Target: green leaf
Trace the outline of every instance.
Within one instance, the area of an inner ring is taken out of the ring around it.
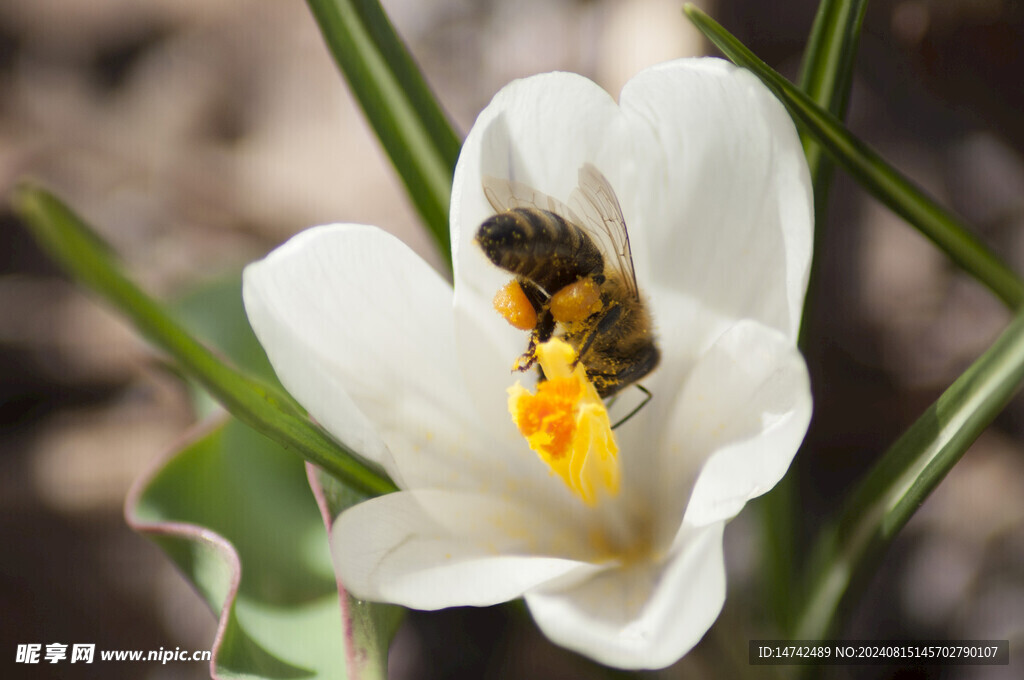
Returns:
[[[853,70],[862,23],[867,4],[867,0],[821,0],[804,54],[799,88],[816,104],[840,120],[845,118],[853,77]],[[821,146],[805,130],[801,134],[814,191],[815,215],[814,254],[808,295],[805,301],[804,323],[815,297],[817,274],[821,259],[817,256],[820,252],[834,167]]]
[[[283,391],[241,373],[198,341],[159,304],[143,292],[122,273],[110,250],[91,228],[55,197],[41,188],[23,182],[15,190],[12,203],[43,249],[78,282],[102,297],[132,322],[141,334],[176,360],[184,371],[193,377],[237,418],[285,447],[324,469],[352,487],[374,495],[396,490],[392,482],[371,468],[352,451],[336,443],[328,434],[311,422],[298,404]]]
[[[376,0],[307,0],[331,53],[404,183],[408,192],[446,261],[451,264],[448,217],[452,180],[461,142],[409,53]]]
[[[216,348],[228,356],[235,366],[275,388],[283,390],[264,351],[249,324],[242,301],[242,285],[240,272],[200,285],[170,303],[168,311],[194,333],[196,338],[209,346]],[[220,409],[219,405],[200,384],[193,380],[188,380],[192,395],[193,409],[202,417],[210,416]]]
[[[975,237],[959,219],[938,204],[898,171],[888,164],[873,150],[850,133],[837,118],[816,104],[805,94],[768,66],[712,19],[690,4],[684,10],[693,23],[733,62],[752,71],[786,106],[797,123],[813,136],[840,165],[875,197],[938,245],[952,260],[999,296],[1010,308],[1017,308],[1024,304],[1024,282]]]
[[[813,552],[809,574],[802,582],[810,585],[805,596],[794,602],[797,624],[794,639],[825,639],[832,630],[837,613],[856,590],[854,586],[868,573],[868,569],[893,538],[974,441],[1004,407],[1018,389],[1024,376],[1024,314],[1020,314],[981,357],[975,361],[891,447],[855,489],[835,523],[822,534]]]
[[[819,7],[804,54],[800,88],[819,105],[841,119],[845,115],[853,78],[853,68],[866,0],[823,0]],[[780,628],[788,630],[789,598],[795,573],[794,560],[797,530],[796,523],[799,504],[796,476],[800,458],[794,467],[760,503],[764,520],[763,551],[765,557],[764,580],[767,585],[766,591],[772,599],[771,609]],[[803,141],[814,192],[815,210],[814,255],[812,259],[810,280],[802,317],[799,345],[805,348],[807,322],[812,313],[816,296],[822,237],[825,229],[829,193],[835,167],[812,138],[804,132]]]
[[[233,272],[191,288],[170,303],[168,311],[186,327],[193,331],[196,337],[206,345],[217,348],[239,369],[275,387],[281,387],[267,356],[251,328],[242,301],[242,285],[241,272]]]
[[[218,426],[165,463],[159,472],[133,492],[127,515],[169,553],[215,610],[222,613],[221,632],[216,641],[218,674],[227,677],[346,677],[366,680],[386,677],[387,650],[402,609],[354,601],[335,580],[327,547],[327,526],[343,509],[366,498],[316,467],[307,466],[237,421]],[[201,285],[176,302],[173,308],[201,337],[228,355],[237,364],[276,383],[271,366],[250,327],[242,303],[239,274]],[[244,577],[236,591],[232,584],[240,570]],[[331,489],[329,504],[325,500],[324,487]]]
[[[813,101],[839,119],[844,119],[848,103],[858,42],[867,0],[821,0],[804,54],[799,87]],[[820,223],[825,214],[831,165],[823,155],[823,149],[805,132],[802,137],[815,191],[816,215]]]
[[[220,678],[342,678],[347,676],[342,645],[345,634],[324,526],[310,491],[301,461],[235,419],[223,419],[199,431],[185,447],[166,461],[153,476],[139,481],[126,502],[126,516],[131,526],[161,545],[220,618],[212,668]]]
[[[350,669],[359,671],[358,677],[386,679],[388,654],[390,643],[404,617],[405,610],[399,606],[368,602],[356,599],[344,591],[343,584],[339,584],[344,604],[343,609],[351,622],[351,636],[346,640]],[[329,532],[335,519],[344,510],[362,499],[335,479],[319,470],[310,469],[310,479]]]

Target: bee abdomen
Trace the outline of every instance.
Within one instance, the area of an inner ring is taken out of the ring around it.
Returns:
[[[486,255],[496,266],[533,282],[550,294],[583,277],[603,271],[603,257],[589,236],[579,228],[555,213],[533,208],[516,208],[490,217],[480,227],[475,238]]]

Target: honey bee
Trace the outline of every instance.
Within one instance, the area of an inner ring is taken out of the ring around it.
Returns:
[[[482,184],[487,200],[497,213],[481,224],[474,239],[491,262],[516,276],[495,298],[495,307],[517,328],[531,331],[527,351],[516,361],[515,370],[526,371],[536,363],[535,348],[557,334],[570,344],[601,398],[608,398],[647,375],[658,365],[660,355],[653,332],[651,318],[637,285],[628,233],[619,203],[609,182],[595,166],[587,162],[579,171],[579,185],[571,194],[568,206],[522,183],[485,176]]]

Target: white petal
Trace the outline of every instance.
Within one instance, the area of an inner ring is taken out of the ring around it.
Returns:
[[[244,271],[244,298],[249,319],[283,384],[325,428],[356,451],[384,465],[400,486],[434,483],[480,486],[480,478],[501,477],[504,470],[503,451],[491,443],[474,417],[455,354],[450,286],[398,239],[376,228],[354,225],[334,225],[307,230]]]
[[[662,546],[671,543],[685,514],[689,523],[700,525],[734,517],[748,500],[770,489],[784,474],[806,432],[812,405],[805,362],[793,345],[782,333],[753,321],[742,321],[731,326],[704,352],[685,367],[671,352],[666,354],[663,367],[646,383],[654,397],[629,423],[617,429],[624,484],[622,501],[633,506],[645,505],[654,524],[655,545]],[[617,419],[637,401],[637,397],[611,413]]]
[[[577,558],[586,556],[588,548],[580,533],[561,521],[554,521],[519,505],[491,496],[439,491],[397,492],[370,500],[344,511],[333,527],[331,538],[332,553],[340,581],[357,597],[427,610],[463,605],[486,606],[517,598],[527,590],[549,582],[577,581],[596,572],[599,568]]]
[[[598,574],[574,587],[557,592],[534,592],[526,594],[526,601],[541,630],[554,642],[584,654],[606,665],[630,669],[658,669],[674,663],[696,644],[717,618],[725,598],[725,574],[722,550],[723,523],[690,530],[677,543],[675,552],[663,563],[642,562]]]
[[[690,488],[699,469],[685,513],[686,523],[701,525],[718,522],[735,516],[747,501],[770,490],[784,475],[807,430],[811,413],[811,397],[806,364],[792,343],[779,332],[747,320],[729,329],[696,364],[677,402],[663,449],[660,496],[665,507],[680,495],[680,489]]]
[[[752,74],[716,59],[674,61],[643,71],[627,83],[621,95],[621,105],[633,120],[643,120],[657,136],[666,172],[637,187],[641,200],[658,210],[642,215],[651,222],[631,226],[646,230],[652,275],[658,284],[689,295],[731,319],[752,318],[776,328],[795,340],[807,281],[813,235],[813,206],[808,170],[793,124],[781,104]]]

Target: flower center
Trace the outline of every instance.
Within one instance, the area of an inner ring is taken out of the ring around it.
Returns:
[[[572,347],[562,339],[554,338],[536,347],[537,359],[547,379],[538,384],[536,393],[531,393],[518,382],[509,389],[508,407],[513,420],[533,451],[544,461],[585,504],[594,506],[600,495],[616,496],[619,492],[620,474],[617,456],[618,448],[613,435],[607,410],[581,364],[576,362],[576,354]]]

